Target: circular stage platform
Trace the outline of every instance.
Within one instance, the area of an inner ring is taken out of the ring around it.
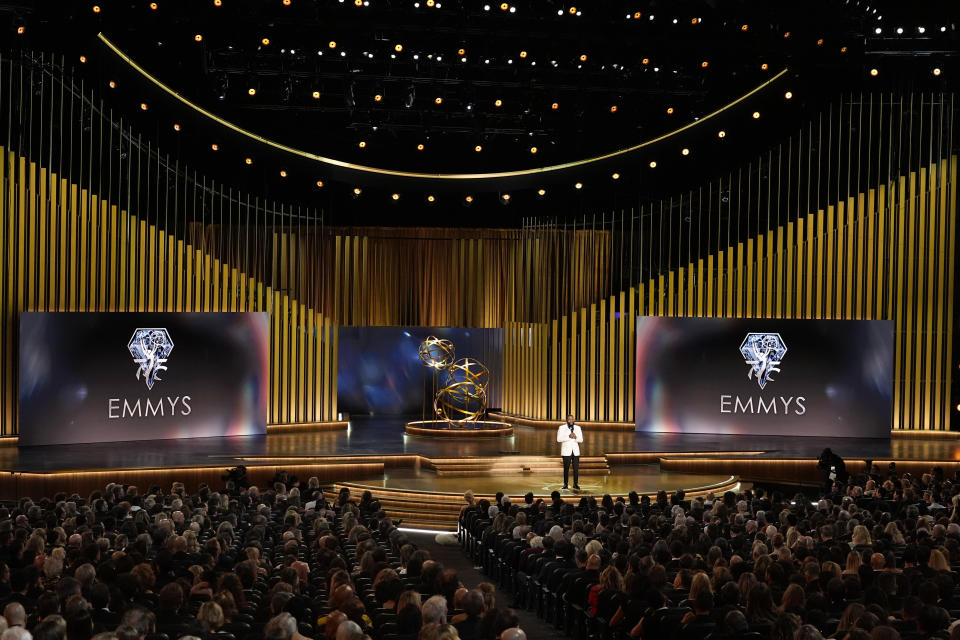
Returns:
[[[405,434],[410,435],[449,438],[496,438],[512,436],[514,432],[513,428],[510,424],[500,421],[482,421],[460,424],[452,424],[442,420],[426,420],[405,423]]]

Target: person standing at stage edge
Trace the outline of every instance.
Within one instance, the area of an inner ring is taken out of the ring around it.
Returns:
[[[574,416],[571,414],[566,417],[566,422],[558,427],[557,440],[561,445],[561,455],[563,459],[564,475],[563,489],[568,489],[569,468],[573,465],[574,489],[580,490],[578,479],[579,475],[579,467],[580,449],[579,444],[583,442],[583,434],[580,426],[574,423]]]

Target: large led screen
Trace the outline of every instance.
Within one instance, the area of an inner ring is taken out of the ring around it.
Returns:
[[[36,445],[260,434],[266,433],[269,328],[267,313],[53,313],[25,312],[20,315],[19,436],[21,445]]]
[[[502,352],[502,331],[498,329],[476,329],[429,327],[367,327],[340,327],[338,337],[338,408],[353,415],[382,415],[432,417],[433,392],[443,381],[443,373],[424,366],[419,357],[419,345],[430,335],[453,342],[456,359],[468,357],[481,362],[490,372],[487,399],[488,408],[499,407]]]
[[[893,322],[887,321],[723,319],[640,317],[637,329],[636,426],[637,431],[662,432],[847,437],[890,437],[893,355]]]

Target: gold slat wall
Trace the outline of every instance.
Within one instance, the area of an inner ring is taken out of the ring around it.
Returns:
[[[17,374],[19,314],[23,311],[264,311],[270,313],[270,363],[268,424],[330,421],[337,418],[336,385],[337,326],[328,315],[296,298],[293,285],[306,271],[284,230],[308,232],[321,225],[319,214],[251,199],[204,180],[158,152],[112,115],[64,69],[63,61],[34,56],[29,64],[7,59],[0,61],[0,107],[7,125],[7,145],[0,145],[0,263],[5,271],[0,280],[0,436],[17,434]],[[249,232],[241,239],[219,229],[240,227],[243,220]],[[267,259],[275,262],[272,269],[263,268]]]
[[[736,172],[679,200],[653,204],[639,212],[615,216],[599,228],[617,231],[629,226],[629,232],[613,239],[613,251],[634,256],[618,281],[624,284],[620,293],[592,301],[541,325],[547,360],[534,366],[545,367],[544,384],[533,386],[546,397],[532,405],[516,394],[505,397],[504,412],[533,418],[559,420],[572,411],[581,420],[634,421],[636,315],[719,317],[882,319],[895,321],[894,387],[892,429],[949,429],[954,334],[958,163],[953,142],[954,96],[930,95],[849,97],[828,114],[843,126],[862,119],[872,122],[860,148],[852,145],[844,127],[828,133],[822,119],[773,151],[762,170],[769,177],[764,192],[748,186],[761,170]],[[530,345],[510,339],[505,342],[505,373],[517,381],[537,379],[527,363]],[[689,223],[668,254],[660,245],[654,217],[663,224],[678,224],[664,212],[679,211]],[[637,269],[650,275],[629,286]],[[683,249],[682,241],[697,245],[698,250]],[[903,166],[901,174],[880,167]]]

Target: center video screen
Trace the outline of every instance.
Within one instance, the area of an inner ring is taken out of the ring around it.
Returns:
[[[636,430],[654,432],[889,438],[890,434],[894,337],[892,321],[685,318],[641,317],[637,324]]]
[[[487,408],[499,408],[502,364],[502,330],[429,327],[340,327],[339,332],[338,377],[338,408],[353,415],[412,416],[432,418],[433,384],[435,374],[442,383],[442,374],[424,366],[419,357],[419,345],[429,336],[450,340],[454,345],[456,359],[468,357],[481,362],[490,372],[487,402]]]

